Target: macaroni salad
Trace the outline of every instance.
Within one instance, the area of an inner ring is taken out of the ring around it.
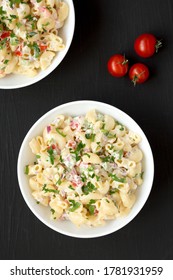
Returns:
[[[0,0],[0,79],[8,74],[13,73],[23,74],[32,77],[37,75],[39,69],[45,70],[51,63],[56,53],[64,49],[65,47],[63,40],[58,34],[59,30],[64,24],[64,22],[68,15],[69,9],[67,3],[59,0]]]
[[[70,116],[58,115],[56,119],[44,129],[43,135],[32,139],[29,145],[35,157],[35,163],[25,166],[25,174],[29,175],[29,183],[33,196],[37,203],[49,207],[51,219],[69,220],[77,226],[84,224],[91,226],[96,226],[103,225],[106,220],[111,220],[127,214],[135,203],[135,193],[138,186],[142,184],[143,180],[143,175],[142,162],[143,154],[138,145],[141,140],[140,136],[131,131],[108,115],[104,115],[91,109],[85,116],[70,117]]]

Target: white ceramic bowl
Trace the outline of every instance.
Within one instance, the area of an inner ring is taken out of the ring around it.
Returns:
[[[39,72],[37,76],[33,77],[28,77],[24,75],[12,74],[8,75],[3,78],[0,79],[0,89],[14,89],[28,86],[29,85],[33,84],[39,81],[51,73],[61,62],[65,56],[71,44],[74,32],[75,22],[75,17],[73,1],[71,0],[63,0],[68,3],[69,7],[69,15],[65,22],[64,26],[60,30],[59,34],[63,39],[66,46],[65,49],[60,52],[57,53],[51,64],[46,70],[42,71]]]
[[[135,121],[125,113],[118,109],[110,105],[104,103],[93,101],[75,101],[58,106],[41,117],[32,127],[27,134],[21,146],[18,159],[18,166],[17,168],[19,184],[22,194],[28,206],[35,215],[45,224],[56,231],[66,235],[82,238],[87,238],[103,236],[116,231],[128,224],[139,212],[144,205],[148,197],[152,187],[154,172],[154,166],[152,152],[148,141],[144,133]],[[138,188],[136,201],[128,216],[107,222],[104,226],[94,228],[85,226],[78,228],[69,221],[54,221],[50,220],[50,212],[49,208],[36,204],[36,201],[32,197],[30,188],[28,182],[28,177],[24,173],[24,169],[27,164],[34,162],[35,157],[32,153],[29,147],[29,143],[32,138],[42,134],[44,127],[48,125],[51,121],[55,119],[58,114],[78,115],[85,114],[89,110],[94,108],[104,114],[109,114],[131,130],[139,134],[142,138],[142,142],[139,144],[144,154],[144,183]]]

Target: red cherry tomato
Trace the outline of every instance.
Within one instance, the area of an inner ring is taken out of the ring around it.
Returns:
[[[10,36],[11,32],[9,31],[3,31],[0,37],[2,39],[4,39]]]
[[[119,54],[115,54],[117,55],[112,56],[109,60],[107,65],[109,73],[115,77],[121,77],[125,76],[128,70],[128,60],[126,60],[125,56]]]
[[[16,50],[14,52],[15,55],[18,56],[22,56],[22,45],[18,46]]]
[[[42,44],[39,45],[41,51],[43,51],[47,49],[47,46]]]
[[[147,66],[141,63],[137,63],[135,64],[130,68],[129,73],[130,80],[134,83],[134,87],[136,84],[136,83],[141,84],[139,83],[144,83],[149,77],[149,70]]]
[[[138,55],[145,58],[151,57],[156,52],[158,52],[158,50],[162,45],[161,41],[157,40],[155,36],[151,34],[145,33],[146,34],[142,34],[135,40],[134,47],[135,50]]]

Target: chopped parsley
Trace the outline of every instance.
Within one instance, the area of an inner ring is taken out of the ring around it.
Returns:
[[[34,57],[37,58],[40,56],[40,49],[37,43],[35,41],[33,44],[29,43],[28,45],[29,49],[30,47],[33,52]]]
[[[54,193],[59,194],[59,190],[49,189],[46,187],[48,185],[44,184],[42,190],[46,193],[50,192]]]
[[[91,204],[93,204],[97,201],[92,199],[91,199],[89,203],[89,204],[86,205],[86,207],[88,210],[90,214],[90,215],[94,215],[95,210],[95,206]]]
[[[38,153],[36,156],[37,159],[41,157]]]
[[[0,8],[0,14],[1,16],[7,13],[6,12],[5,10],[4,12],[2,5]]]
[[[102,127],[101,132],[106,136],[109,138],[115,138],[116,136],[116,134],[113,134],[109,131],[105,129],[103,128],[105,127]]]
[[[84,186],[83,185],[82,190],[85,195],[88,195],[89,193],[94,191],[95,189],[96,191],[96,187],[90,182],[89,182]]]
[[[5,60],[4,63],[4,64],[8,64],[9,60]]]
[[[14,46],[19,44],[20,43],[19,40],[16,35],[12,32],[10,35],[10,44]]]
[[[29,21],[33,21],[33,16],[29,15],[28,15],[24,18],[27,19]]]
[[[116,188],[113,189],[112,188],[109,192],[110,195],[114,194],[120,191]]]
[[[116,138],[116,134],[113,134],[109,132],[106,136],[109,138]]]
[[[101,178],[97,175],[94,176],[96,176],[96,180],[99,181],[100,179]]]
[[[81,148],[82,150],[85,146],[86,145],[81,142],[80,141],[76,149],[76,152],[80,152],[81,150]]]
[[[38,33],[33,31],[28,33],[27,32],[26,39],[27,39],[32,37],[36,35]]]
[[[42,24],[42,27],[48,26],[50,23],[51,22],[46,22],[48,23]]]
[[[82,154],[85,155],[89,158],[90,158],[90,155],[87,153]]]
[[[91,134],[93,133],[89,134],[85,134],[85,138],[88,139],[89,139],[93,142],[94,142],[96,134]]]
[[[140,178],[143,179],[144,171],[140,173]]]
[[[76,190],[70,185],[68,188],[72,190]]]
[[[1,50],[5,47],[7,42],[7,38],[4,38],[4,39],[0,41],[0,50]]]
[[[15,4],[19,4],[23,1],[19,0],[9,0],[10,2],[10,7],[14,6],[12,5]]]
[[[10,17],[13,19],[19,18],[15,15],[11,14],[10,14]]]
[[[34,54],[35,58],[38,58],[40,54],[40,49],[35,41],[32,46],[33,50],[34,50]]]
[[[59,184],[57,185],[61,185],[62,182],[60,178],[56,183],[56,185]]]
[[[60,157],[60,159],[59,159],[61,163],[63,163],[63,159],[61,154]]]
[[[17,22],[16,25],[19,29],[22,25],[22,23],[21,22]]]
[[[49,155],[51,164],[54,164],[54,158],[55,160],[54,155],[54,153],[52,147],[47,150],[47,151]]]
[[[120,122],[116,121],[116,124],[120,126],[119,130],[122,131],[124,131],[125,128]]]
[[[123,156],[124,151],[121,149],[119,152],[119,159],[121,160]]]
[[[121,131],[124,131],[124,126],[122,124],[119,130]]]
[[[66,137],[67,136],[63,133],[57,128],[56,129],[57,133],[61,135],[62,137]]]
[[[55,210],[51,208],[50,210],[53,216],[55,214]]]
[[[94,167],[92,166],[90,166],[86,169],[89,171],[94,171]]]
[[[90,178],[94,178],[95,176],[94,172],[93,174],[90,175],[89,173],[89,176]]]
[[[109,177],[110,177],[114,180],[112,181],[122,182],[120,183],[125,183],[126,182],[126,178],[120,178],[115,175],[117,174],[111,174],[110,172]]]
[[[72,212],[73,212],[80,207],[81,204],[80,203],[75,201],[76,200],[69,200],[70,204],[70,206],[69,211]]]
[[[102,162],[108,162],[113,163],[114,161],[114,157],[112,156],[107,156],[103,158],[101,158],[102,160]]]
[[[32,30],[36,29],[36,22],[35,21],[31,23]]]
[[[81,177],[82,182],[86,182],[87,178],[85,174],[83,173],[82,172]]]
[[[29,173],[29,166],[27,164],[25,167],[25,172],[24,172],[27,176]]]
[[[81,157],[81,152],[82,150],[85,146],[86,145],[81,142],[83,141],[79,142],[79,144],[77,146],[76,150],[72,152],[71,153],[75,154],[76,160],[77,161],[79,161]]]

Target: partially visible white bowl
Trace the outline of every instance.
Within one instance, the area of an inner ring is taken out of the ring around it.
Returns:
[[[144,133],[135,121],[124,112],[110,105],[95,101],[75,101],[61,105],[53,109],[41,117],[31,128],[24,139],[19,152],[17,169],[19,185],[23,196],[28,206],[36,216],[40,220],[49,227],[56,231],[69,236],[83,238],[97,237],[106,235],[116,231],[128,224],[139,212],[144,205],[150,193],[152,187],[154,172],[154,165],[152,152],[148,141]],[[28,182],[28,177],[24,173],[24,169],[27,164],[34,162],[35,157],[32,153],[29,147],[29,143],[32,138],[42,134],[43,128],[53,121],[58,114],[63,114],[75,116],[76,115],[82,115],[94,108],[101,113],[110,115],[133,131],[139,134],[142,138],[142,142],[139,144],[144,154],[144,183],[138,188],[136,201],[128,216],[107,222],[106,225],[97,228],[83,226],[79,229],[69,221],[54,221],[50,220],[50,212],[48,208],[37,204],[31,195],[31,191]]]
[[[35,83],[46,77],[48,75],[59,65],[64,58],[71,44],[74,33],[75,21],[75,15],[73,1],[71,0],[65,0],[65,2],[67,2],[69,6],[69,15],[65,22],[64,26],[60,30],[60,35],[63,39],[66,46],[65,49],[57,53],[51,64],[46,70],[42,71],[39,72],[37,76],[33,77],[28,77],[24,75],[12,74],[8,75],[3,78],[0,79],[0,89],[13,89],[25,87]]]

